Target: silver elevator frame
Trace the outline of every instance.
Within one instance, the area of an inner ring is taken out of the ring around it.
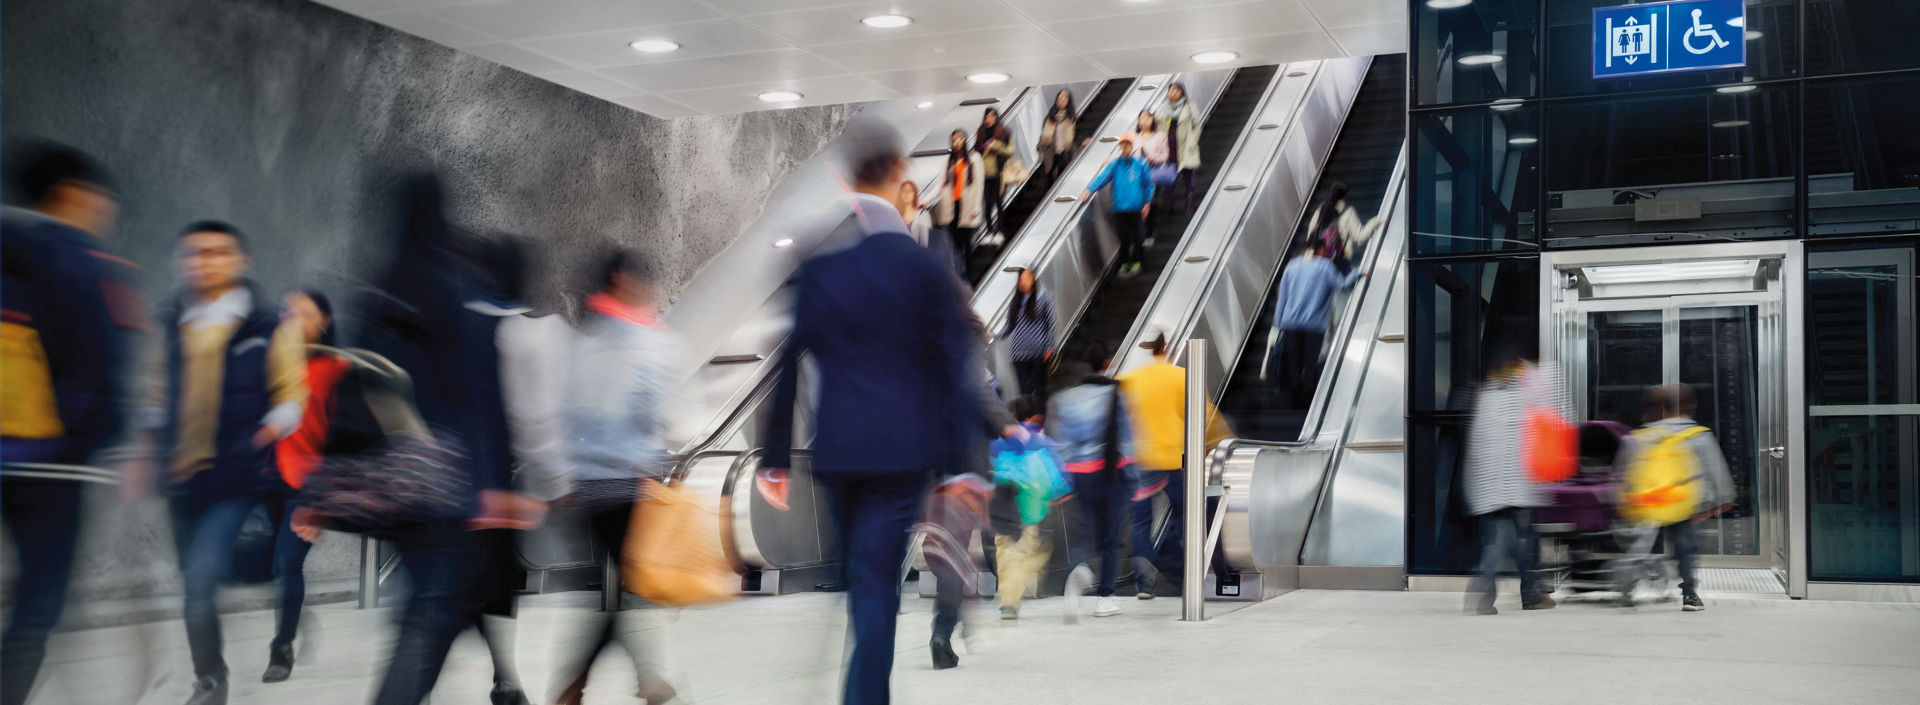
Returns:
[[[1549,252],[1543,254],[1540,281],[1540,352],[1543,359],[1561,362],[1581,421],[1585,418],[1588,313],[1611,311],[1658,310],[1662,316],[1662,382],[1678,381],[1678,326],[1681,309],[1752,306],[1756,311],[1756,433],[1755,496],[1759,550],[1758,556],[1702,556],[1704,567],[1769,568],[1780,576],[1790,597],[1806,597],[1806,510],[1804,346],[1790,343],[1805,338],[1805,252],[1800,242],[1774,241]],[[1663,290],[1658,286],[1617,298],[1585,298],[1572,286],[1574,270],[1601,265],[1642,264],[1725,259],[1759,259],[1764,286],[1751,292],[1699,293],[1683,282]]]

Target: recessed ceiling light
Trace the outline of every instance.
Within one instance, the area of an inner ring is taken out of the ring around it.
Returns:
[[[1731,128],[1744,127],[1751,124],[1750,120],[1738,119],[1718,121],[1711,123],[1712,127],[1719,128]]]
[[[1287,73],[1286,76],[1290,78],[1296,78],[1308,75],[1306,71],[1302,70],[1295,70]]]
[[[1461,8],[1471,4],[1473,0],[1427,0],[1426,4],[1429,8],[1440,10]]]
[[[1489,106],[1492,110],[1501,111],[1511,110],[1519,108],[1524,102],[1518,98],[1503,98],[1493,101]]]
[[[679,44],[673,41],[658,39],[644,39],[633,41],[628,45],[633,49],[645,53],[662,53],[674,51],[680,48]]]
[[[794,244],[794,240],[791,238],[784,238],[776,241],[771,245],[775,248],[787,248]]]
[[[759,100],[772,103],[792,102],[802,99],[804,95],[796,91],[780,90],[774,90],[761,93],[757,96]]]
[[[1510,145],[1523,146],[1536,144],[1539,140],[1534,137],[1519,136],[1510,138],[1508,141]]]
[[[1756,30],[1748,30],[1743,33],[1746,41],[1754,41],[1763,38],[1764,34],[1761,32]]]
[[[1744,27],[1744,15],[1727,20],[1726,24],[1733,27]]]
[[[1469,66],[1475,66],[1488,65],[1502,62],[1504,58],[1496,54],[1475,54],[1463,56],[1458,59],[1458,63]]]
[[[923,101],[918,104],[916,108],[922,109],[926,109],[931,107],[935,104],[931,101]]]
[[[912,23],[912,19],[904,15],[892,14],[882,14],[863,18],[861,22],[870,27],[885,29],[890,29],[904,27]]]
[[[975,83],[994,84],[1005,82],[1011,78],[1008,74],[995,72],[986,72],[967,75],[967,80]]]
[[[1240,58],[1236,52],[1228,51],[1208,51],[1194,54],[1190,57],[1197,63],[1208,64],[1224,63]]]
[[[1735,85],[1731,86],[1724,86],[1717,89],[1717,92],[1724,94],[1739,94],[1753,91],[1757,89],[1757,86],[1751,85]]]

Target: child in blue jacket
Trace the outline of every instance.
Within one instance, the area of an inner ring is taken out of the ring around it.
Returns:
[[[1083,201],[1089,199],[1095,191],[1111,186],[1111,211],[1121,245],[1120,258],[1120,273],[1124,276],[1136,275],[1141,271],[1144,254],[1143,239],[1143,224],[1149,212],[1154,190],[1150,164],[1136,153],[1132,138],[1123,135],[1118,142],[1120,155],[1108,163],[1089,185],[1080,197]]]

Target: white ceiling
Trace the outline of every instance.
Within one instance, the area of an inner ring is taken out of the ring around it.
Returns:
[[[325,4],[595,96],[664,118],[999,89],[967,83],[965,75],[988,71],[1010,74],[1014,84],[1035,85],[1200,69],[1189,57],[1200,51],[1237,51],[1239,59],[1205,69],[1405,51],[1407,4],[1399,0],[315,0]],[[681,44],[679,51],[646,55],[627,46],[637,39],[667,39]],[[877,14],[900,14],[914,19],[906,28],[876,30],[859,20]],[[775,105],[758,100],[758,94],[775,89],[801,92],[802,101]]]

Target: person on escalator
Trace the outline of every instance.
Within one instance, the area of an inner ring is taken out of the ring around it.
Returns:
[[[1119,272],[1123,277],[1136,275],[1141,271],[1144,255],[1142,228],[1145,219],[1151,211],[1151,201],[1155,191],[1147,162],[1136,154],[1134,141],[1123,135],[1118,142],[1120,155],[1108,163],[1081,194],[1081,201],[1089,200],[1094,192],[1111,185],[1111,203],[1112,221],[1120,239]]]
[[[1075,144],[1077,117],[1073,109],[1071,92],[1063,87],[1056,95],[1053,105],[1043,123],[1037,150],[1039,154],[1041,173],[1045,175],[1049,184],[1056,182],[1070,161]]]
[[[1118,376],[1132,425],[1140,479],[1133,500],[1132,553],[1137,573],[1138,599],[1152,599],[1162,569],[1177,566],[1182,559],[1186,488],[1184,479],[1188,464],[1202,459],[1185,457],[1186,402],[1187,386],[1186,370],[1171,363],[1169,346],[1165,334],[1159,334],[1146,345],[1154,357],[1151,363]],[[1207,405],[1206,447],[1233,435],[1224,418],[1209,401]],[[1153,497],[1164,493],[1167,501],[1165,540],[1155,553],[1151,537],[1153,521]],[[1224,567],[1224,561],[1215,561],[1215,565]]]
[[[1152,112],[1143,109],[1137,118],[1135,129],[1123,137],[1132,139],[1136,149],[1149,165],[1153,184],[1158,190],[1170,186],[1177,182],[1177,167],[1170,162],[1170,149],[1166,134],[1158,130],[1158,122]],[[1148,211],[1144,221],[1144,246],[1151,247],[1154,242],[1160,211]],[[1163,198],[1168,191],[1158,191],[1155,193]]]
[[[907,223],[910,235],[920,246],[931,246],[930,236],[933,222],[920,200],[919,186],[914,181],[908,180],[901,184],[898,203],[898,209],[903,221]]]
[[[1101,372],[1112,364],[1108,347],[1097,341],[1088,342],[1078,356],[1089,371],[1075,385],[1054,395],[1047,415],[1050,431],[1059,443],[1062,459],[1073,489],[1073,533],[1068,545],[1067,564],[1073,567],[1067,579],[1065,619],[1070,623],[1077,621],[1080,599],[1095,578],[1086,561],[1096,547],[1101,560],[1097,595],[1099,599],[1093,613],[1096,617],[1112,616],[1121,612],[1112,599],[1128,530],[1128,508],[1137,481],[1132,464],[1132,432],[1119,382]]]
[[[1199,144],[1202,127],[1197,109],[1187,97],[1184,85],[1178,81],[1170,85],[1166,97],[1166,102],[1155,112],[1169,145],[1170,161],[1178,167],[1178,182],[1183,185],[1184,197],[1177,212],[1187,212],[1191,210],[1194,193],[1194,172],[1202,166]],[[1168,203],[1172,202],[1173,196],[1169,188]]]
[[[1011,358],[1017,374],[1020,394],[1033,396],[1044,406],[1048,393],[1048,370],[1054,354],[1054,307],[1051,295],[1038,287],[1034,268],[1026,268],[1019,272],[1016,289],[1009,311],[1006,326],[1000,337],[1011,340]]]
[[[984,188],[984,166],[980,155],[970,152],[967,148],[965,131],[955,130],[950,135],[949,159],[942,176],[938,199],[934,206],[933,221],[934,227],[945,230],[950,238],[957,271],[966,280],[971,260],[974,237],[982,222],[982,203]]]
[[[1349,187],[1345,184],[1337,181],[1330,185],[1329,193],[1312,215],[1306,231],[1318,242],[1343,274],[1351,270],[1351,260],[1362,251],[1366,243],[1380,226],[1382,221],[1377,215],[1363,223],[1348,201]]]
[[[1002,167],[1015,153],[1008,130],[1000,120],[1000,112],[995,108],[985,108],[981,122],[975,133],[974,148],[981,158],[983,178],[984,230],[988,232],[1001,232],[1003,215],[1003,192]]]
[[[1328,254],[1340,244],[1311,240],[1302,246],[1300,254],[1287,263],[1277,290],[1278,299],[1274,324],[1277,339],[1270,349],[1267,371],[1268,378],[1293,409],[1304,409],[1309,405],[1317,387],[1321,370],[1320,355],[1329,323],[1329,312],[1333,293],[1351,288],[1365,273],[1357,269],[1342,274]]]

